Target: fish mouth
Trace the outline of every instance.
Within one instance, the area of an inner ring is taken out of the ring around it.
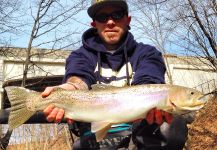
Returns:
[[[177,109],[183,111],[184,111],[188,112],[187,111],[191,112],[192,111],[196,111],[204,107],[204,106],[206,102],[203,98],[204,98],[204,96],[200,97],[203,99],[201,100],[199,99],[196,104],[189,106],[179,106],[174,103],[175,102],[170,101],[170,103],[175,111]]]
[[[189,107],[179,107],[183,110],[190,111],[196,111],[204,107],[204,104],[199,104]]]

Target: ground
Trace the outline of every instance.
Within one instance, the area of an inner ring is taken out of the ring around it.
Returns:
[[[212,98],[208,101],[208,102],[198,113],[195,118],[194,122],[189,125],[189,137],[187,143],[187,149],[190,150],[217,150],[217,94]]]

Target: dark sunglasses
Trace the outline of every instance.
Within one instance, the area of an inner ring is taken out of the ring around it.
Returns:
[[[122,10],[120,11],[115,11],[109,14],[103,13],[97,14],[93,19],[101,23],[104,23],[108,21],[110,17],[115,21],[121,20],[124,16],[125,15],[127,15],[127,12]]]

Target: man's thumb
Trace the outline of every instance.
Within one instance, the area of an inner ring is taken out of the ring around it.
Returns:
[[[53,87],[46,87],[46,88],[41,94],[42,97],[44,98],[50,95],[50,94],[53,90]]]

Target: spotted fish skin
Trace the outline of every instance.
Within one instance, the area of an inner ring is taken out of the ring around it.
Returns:
[[[52,104],[65,110],[65,118],[70,118],[76,121],[87,122],[91,122],[91,131],[96,134],[97,142],[103,139],[111,125],[129,122],[140,119],[145,119],[147,112],[153,108],[157,108],[173,114],[182,114],[191,111],[196,111],[203,107],[206,102],[207,101],[202,99],[203,95],[201,92],[190,88],[174,85],[160,84],[148,84],[146,85],[139,85],[123,87],[116,87],[104,85],[94,85],[91,90],[74,90],[74,91],[62,89],[57,87],[48,97],[44,98],[41,97],[41,93],[26,89],[21,87],[11,86],[5,88],[11,105],[11,112],[9,116],[9,127],[11,130],[19,126],[29,119],[35,112],[45,109],[48,105]]]

